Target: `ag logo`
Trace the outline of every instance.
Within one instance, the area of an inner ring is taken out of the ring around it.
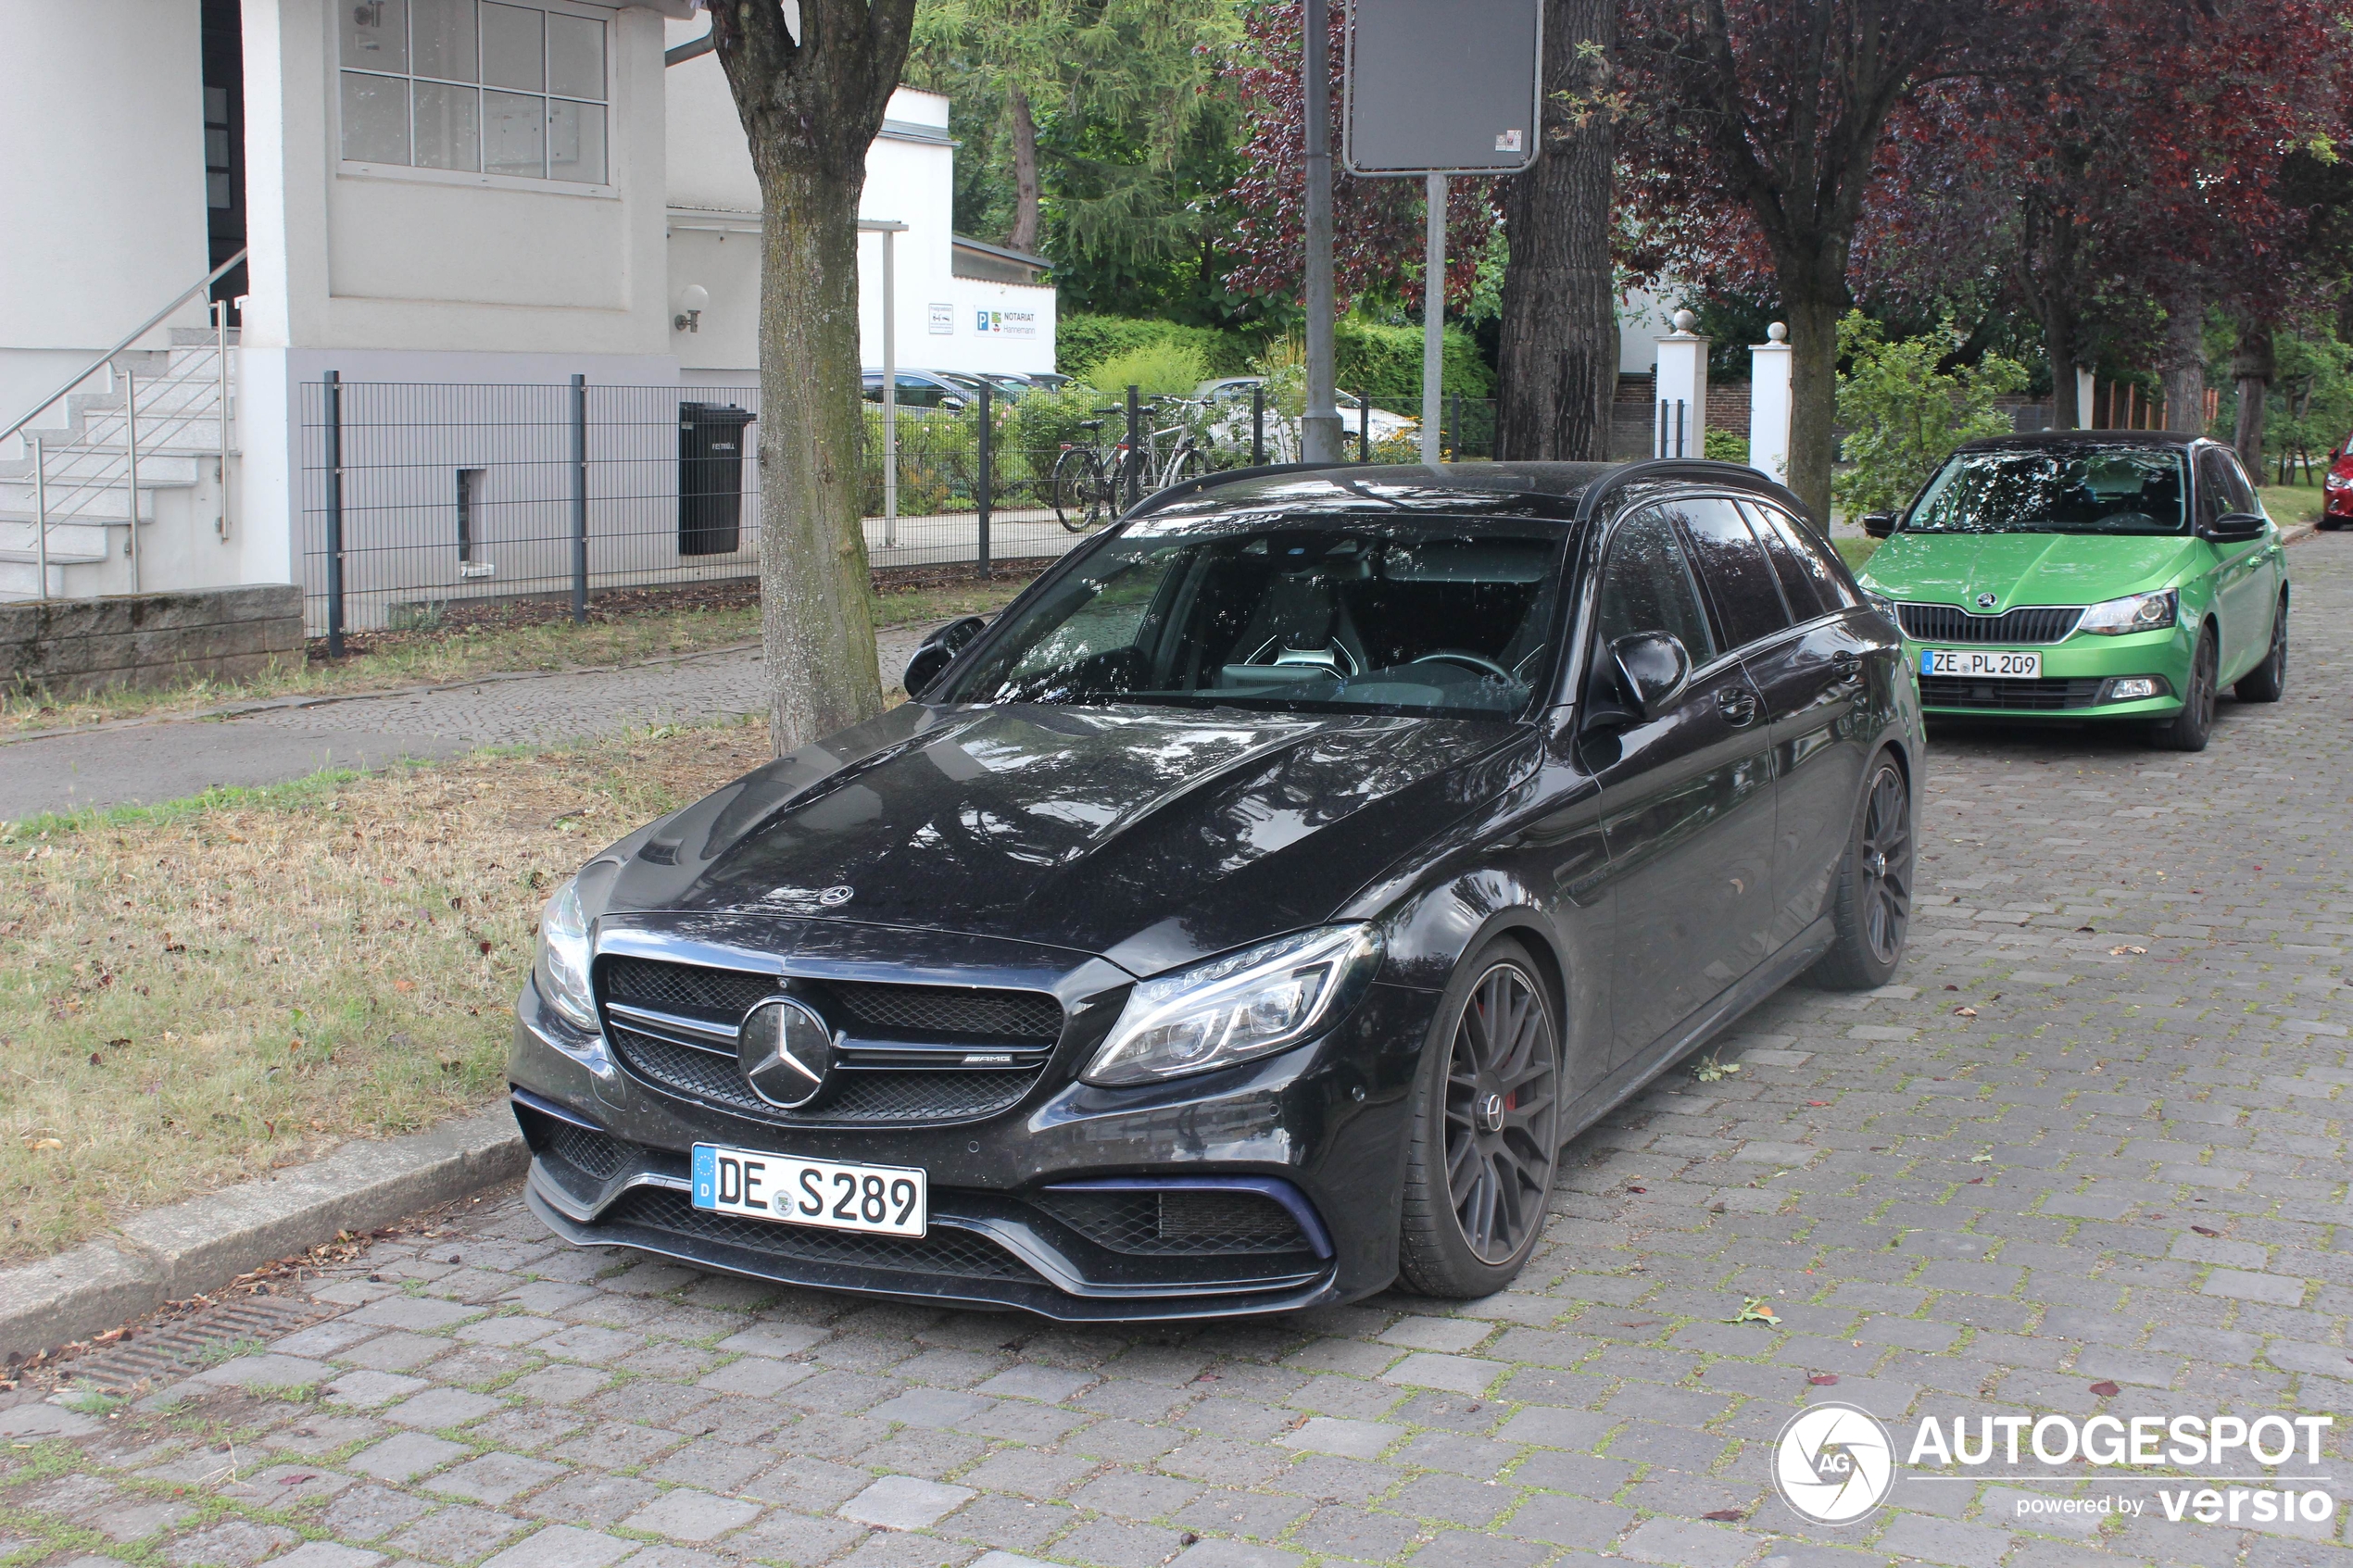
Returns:
[[[1780,1497],[1794,1512],[1814,1524],[1835,1526],[1854,1523],[1865,1517],[1885,1499],[1894,1479],[1893,1445],[1884,1426],[1869,1413],[1851,1405],[1832,1402],[1810,1405],[1784,1425],[1774,1449],[1774,1480]]]

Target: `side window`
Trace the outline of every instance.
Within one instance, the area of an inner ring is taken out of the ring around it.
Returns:
[[[1768,558],[1736,505],[1728,499],[1700,498],[1679,503],[1667,509],[1681,517],[1692,539],[1697,571],[1713,603],[1725,648],[1737,648],[1776,633],[1791,623]]]
[[[2196,519],[2200,527],[2211,524],[2225,512],[2233,509],[2233,466],[2223,452],[2208,448],[2199,455],[2196,477]]]
[[[2223,454],[2221,465],[2225,471],[2229,510],[2243,512],[2255,512],[2259,510],[2258,499],[2242,466],[2234,454]]]
[[[1652,508],[1621,521],[1612,537],[1599,600],[1598,629],[1603,648],[1618,637],[1643,632],[1667,632],[1682,642],[1694,666],[1707,663],[1718,650],[1703,608],[1687,550],[1669,516]]]
[[[1772,554],[1785,593],[1794,611],[1802,620],[1809,613],[1806,608],[1810,602],[1819,608],[1810,613],[1831,614],[1852,606],[1854,601],[1831,556],[1831,546],[1809,526],[1774,506],[1753,502],[1745,506]]]

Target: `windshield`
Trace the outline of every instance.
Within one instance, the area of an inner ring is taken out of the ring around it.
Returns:
[[[1562,530],[1516,520],[1378,521],[1228,517],[1138,523],[1101,547],[1017,617],[977,666],[933,700],[967,703],[1156,704],[1304,712],[1424,712],[1503,717],[1521,710],[1548,665]]]
[[[2042,533],[2145,534],[2177,533],[2185,529],[2186,467],[2181,451],[2085,444],[1957,453],[1931,482],[1903,524],[1906,532],[1980,533]]]

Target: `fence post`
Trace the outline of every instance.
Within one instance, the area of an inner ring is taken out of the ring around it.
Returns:
[[[218,534],[224,541],[229,537],[231,510],[230,491],[227,470],[231,447],[231,389],[226,320],[230,303],[224,300],[217,304],[217,391],[219,413],[219,466],[217,473],[217,496],[220,511],[216,525]]]
[[[1370,463],[1369,431],[1369,394],[1360,391],[1357,395],[1359,405],[1360,425],[1360,462]]]
[[[127,465],[127,510],[129,521],[127,550],[131,565],[132,588],[133,593],[142,592],[141,561],[138,542],[139,508],[138,488],[138,460],[136,418],[136,373],[126,372],[124,376],[125,445]]]
[[[1124,497],[1120,506],[1123,511],[1136,504],[1140,497],[1140,482],[1144,458],[1140,437],[1139,387],[1130,383],[1126,389],[1126,471],[1123,478]]]
[[[1459,463],[1462,459],[1463,429],[1462,420],[1462,395],[1458,391],[1451,395],[1452,414],[1450,424],[1452,433],[1451,449],[1453,461]]]
[[[325,463],[327,484],[326,546],[328,650],[331,659],[344,657],[345,595],[340,373],[331,370],[324,372],[322,385],[324,404]]]
[[[1262,466],[1265,463],[1265,388],[1263,382],[1252,385],[1252,466]]]
[[[991,514],[993,500],[993,400],[991,385],[985,378],[979,390],[978,412],[980,421],[977,439],[977,470],[975,491],[977,533],[976,555],[976,575],[985,580],[991,575],[990,546]]]
[[[575,624],[585,625],[588,579],[586,431],[585,374],[573,374],[570,383],[571,460],[573,549],[573,620]]]

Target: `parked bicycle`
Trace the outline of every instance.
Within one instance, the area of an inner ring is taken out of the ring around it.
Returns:
[[[1191,399],[1163,397],[1148,401],[1140,443],[1132,448],[1123,434],[1109,443],[1068,444],[1056,460],[1052,479],[1052,506],[1063,528],[1074,533],[1091,532],[1118,513],[1128,500],[1210,472],[1206,449],[1199,442],[1188,415],[1202,406]],[[1081,422],[1078,428],[1101,437],[1115,428],[1101,418]],[[1126,415],[1124,407],[1097,408],[1097,415]],[[1159,425],[1164,412],[1174,409],[1172,423]]]

